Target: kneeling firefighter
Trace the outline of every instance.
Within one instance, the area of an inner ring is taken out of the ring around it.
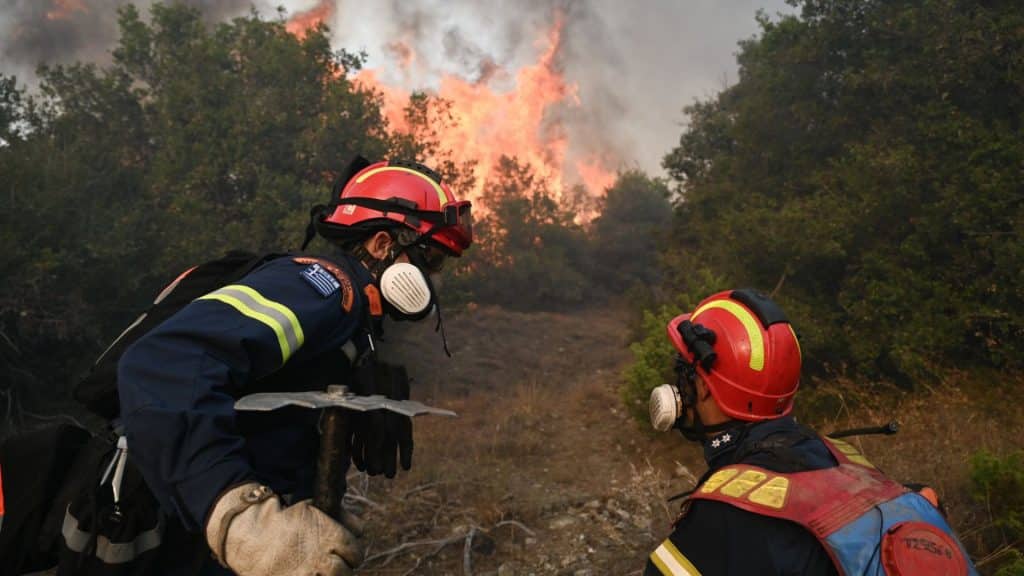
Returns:
[[[676,351],[676,382],[653,389],[649,408],[652,425],[661,432],[675,427],[689,441],[701,442],[709,469],[684,503],[670,535],[650,556],[644,574],[677,576],[771,574],[840,575],[885,574],[892,576],[929,575],[974,575],[976,570],[940,510],[924,496],[886,477],[850,444],[814,433],[789,417],[800,379],[801,353],[796,334],[782,310],[763,294],[748,289],[717,293],[703,300],[692,313],[675,317],[667,326],[668,336]]]
[[[110,347],[75,395],[114,423],[119,434],[116,455],[99,461],[99,484],[111,486],[105,501],[69,505],[63,523],[64,545],[79,557],[61,561],[61,573],[128,574],[348,575],[362,562],[359,519],[342,511],[333,518],[312,504],[317,477],[320,413],[294,405],[266,412],[236,411],[236,400],[254,393],[319,392],[339,383],[360,395],[380,394],[403,401],[409,393],[404,369],[374,361],[384,314],[399,320],[422,320],[434,312],[441,318],[431,274],[439,271],[446,257],[457,257],[472,244],[470,202],[459,202],[437,173],[417,163],[397,161],[370,163],[358,157],[335,185],[328,205],[314,207],[305,244],[317,233],[341,250],[327,257],[305,254],[233,254],[186,271],[160,294],[152,307]],[[412,429],[409,416],[374,411],[354,414],[347,420],[346,450],[359,470],[393,477],[398,466],[411,467]],[[131,539],[116,540],[117,527],[137,522],[147,526],[129,530]],[[130,511],[144,496],[151,495],[153,513]],[[349,461],[340,462],[342,483]]]

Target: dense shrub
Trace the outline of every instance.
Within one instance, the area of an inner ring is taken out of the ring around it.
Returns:
[[[1018,542],[1024,535],[1024,452],[1017,451],[1001,457],[982,449],[973,455],[970,462],[970,473],[972,493],[975,498],[986,506],[996,527],[1004,531],[1006,539],[1011,542]]]
[[[638,331],[641,336],[630,346],[635,360],[625,370],[621,396],[631,414],[641,421],[646,421],[648,401],[652,389],[661,384],[674,382],[673,370],[675,351],[666,334],[666,326],[673,317],[693,310],[699,301],[722,285],[721,279],[706,270],[697,270],[691,276],[688,283],[680,287],[672,302],[661,306],[655,311],[645,311]]]
[[[799,14],[771,20],[763,15],[761,36],[740,44],[738,82],[711,99],[688,107],[689,123],[676,148],[663,161],[682,198],[668,253],[685,253],[678,271],[704,265],[724,276],[730,286],[778,287],[778,299],[800,329],[811,369],[848,365],[868,378],[934,379],[949,365],[1024,368],[1024,203],[1019,184],[1024,160],[1024,57],[1024,13],[1017,2],[956,0],[890,1],[798,0]]]

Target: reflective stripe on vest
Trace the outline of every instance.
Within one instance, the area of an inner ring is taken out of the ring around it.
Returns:
[[[78,521],[71,513],[69,508],[66,512],[63,523],[62,533],[67,549],[77,553],[82,553],[95,536],[95,557],[107,564],[121,564],[129,562],[146,552],[157,548],[162,541],[163,524],[159,521],[153,529],[141,532],[132,540],[128,542],[111,542],[104,534],[96,535],[80,530],[78,526]]]
[[[701,576],[700,572],[691,563],[677,548],[668,538],[648,557],[652,563],[664,576]]]
[[[286,362],[290,356],[300,348],[304,341],[304,334],[298,319],[290,309],[279,303],[269,300],[250,287],[241,285],[229,285],[201,297],[196,300],[216,300],[231,306],[244,315],[265,324],[275,333],[282,355],[282,363]]]

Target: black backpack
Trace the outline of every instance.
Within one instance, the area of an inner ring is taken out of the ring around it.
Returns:
[[[73,397],[93,412],[108,420],[114,420],[119,414],[117,379],[118,363],[125,350],[138,339],[197,298],[242,278],[266,262],[285,255],[277,253],[259,255],[242,251],[231,251],[221,258],[198,265],[184,272],[162,290],[147,309],[112,342],[96,361],[88,373],[75,388]]]

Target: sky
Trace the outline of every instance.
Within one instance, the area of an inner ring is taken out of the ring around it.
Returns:
[[[366,67],[375,70],[379,81],[407,90],[436,90],[444,77],[456,76],[470,83],[486,82],[492,91],[516,90],[516,71],[537,61],[544,35],[559,18],[563,24],[555,67],[574,89],[571,102],[549,109],[567,135],[570,156],[601,154],[610,169],[638,168],[659,176],[661,159],[676,144],[685,124],[684,107],[699,99],[707,99],[736,80],[736,43],[757,33],[756,12],[761,9],[771,16],[794,11],[780,0],[418,0],[338,0],[327,19],[334,47],[367,53]],[[115,11],[121,0],[0,0],[0,73],[13,74],[31,86],[35,66],[42,62],[107,61],[116,37]],[[318,6],[318,0],[186,0],[201,9],[210,22],[256,10],[270,18],[276,17],[276,6],[282,5],[290,16]],[[136,2],[144,14],[151,0]]]

